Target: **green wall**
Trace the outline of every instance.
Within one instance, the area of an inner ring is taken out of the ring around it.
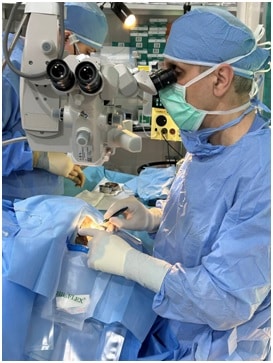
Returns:
[[[271,110],[271,71],[265,73],[264,86],[263,101]],[[266,41],[271,41],[271,2],[269,2],[267,3],[266,12]]]

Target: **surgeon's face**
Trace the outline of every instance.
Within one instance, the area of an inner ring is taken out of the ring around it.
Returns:
[[[83,54],[88,55],[93,52],[96,52],[96,49],[83,43],[79,42],[77,43],[78,49],[80,54]],[[74,53],[75,55],[75,52]]]
[[[80,43],[81,48],[80,49],[81,53],[83,54],[87,54],[87,55],[91,53],[96,52],[96,49],[90,46],[86,45],[82,43]]]
[[[65,49],[69,54],[73,55],[77,55],[78,53],[76,48],[73,44],[71,45],[69,41],[69,36],[73,33],[71,32],[66,30],[65,33]],[[77,43],[77,47],[78,49],[80,54],[84,54],[88,55],[93,52],[96,52],[96,49],[92,47],[81,42],[79,42]]]
[[[209,110],[212,106],[210,105],[211,101],[212,89],[212,85],[209,78],[211,76],[209,75],[202,79],[186,88],[186,101],[193,106],[199,109]],[[164,64],[164,68],[170,68],[174,70],[176,74],[177,78],[177,83],[183,85],[190,81],[196,77],[205,70],[200,65],[193,65],[174,61],[165,59]]]

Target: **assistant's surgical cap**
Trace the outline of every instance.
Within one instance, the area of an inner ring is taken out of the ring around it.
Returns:
[[[105,14],[102,11],[96,3],[90,2],[65,2],[66,16],[65,23],[65,29],[69,30],[76,34],[79,41],[92,47],[98,49],[102,47],[108,32],[108,26]]]
[[[234,69],[235,73],[247,78],[252,78],[255,72],[269,68],[270,54],[269,50],[258,46],[254,35],[252,31],[236,17],[226,10],[214,7],[201,7],[193,10],[180,17],[173,23],[163,55],[167,58],[185,63],[212,66],[232,60],[230,63]]]

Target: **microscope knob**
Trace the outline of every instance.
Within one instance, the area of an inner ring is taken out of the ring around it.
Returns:
[[[82,130],[77,133],[77,139],[76,137],[77,144],[81,145],[82,146],[86,146],[88,144],[90,136],[90,132],[89,132],[85,130]]]

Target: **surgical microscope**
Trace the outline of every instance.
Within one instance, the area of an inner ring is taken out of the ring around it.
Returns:
[[[114,154],[116,148],[122,148],[133,153],[140,152],[142,148],[142,138],[132,132],[132,122],[123,118],[115,105],[115,97],[131,97],[146,92],[156,96],[159,90],[176,81],[176,77],[173,71],[161,69],[149,74],[147,71],[129,68],[123,64],[115,64],[106,57],[93,53],[89,55],[66,55],[64,49],[64,3],[31,3],[25,4],[25,15],[27,23],[21,71],[14,69],[20,76],[20,103],[22,124],[25,131],[27,140],[32,150],[37,151],[51,151],[68,153],[76,164],[87,166],[100,165],[109,160],[110,156]],[[9,51],[4,43],[4,52],[8,65],[12,67],[9,57]]]

